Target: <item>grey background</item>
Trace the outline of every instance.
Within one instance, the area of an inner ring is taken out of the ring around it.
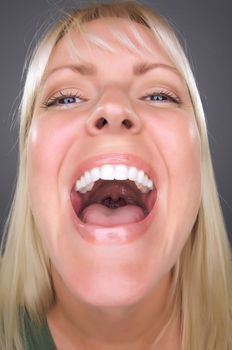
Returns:
[[[216,178],[225,220],[229,235],[232,243],[232,168],[231,161],[232,139],[231,135],[232,127],[232,72],[231,68],[232,58],[231,29],[232,5],[232,0],[154,0],[145,2],[152,5],[168,18],[174,26],[184,45],[190,58],[200,91],[207,119],[211,149]],[[56,12],[56,7],[74,4],[76,1],[40,0],[10,0],[1,2],[0,15],[0,76],[1,80],[0,89],[1,114],[0,123],[0,233],[3,227],[13,194],[17,165],[17,123],[13,122],[13,115],[19,103],[18,96],[23,85],[21,79],[23,66],[27,50],[35,33],[41,26],[47,17]]]

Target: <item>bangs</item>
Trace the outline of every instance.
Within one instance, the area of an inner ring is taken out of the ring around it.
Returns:
[[[171,60],[181,75],[184,81],[189,85],[188,79],[190,71],[183,51],[175,34],[166,19],[159,14],[133,1],[118,1],[111,4],[94,4],[88,8],[84,8],[66,13],[66,18],[64,19],[62,28],[57,39],[57,43],[64,35],[69,41],[70,47],[75,56],[81,58],[80,54],[78,51],[78,45],[74,45],[72,34],[76,32],[80,33],[87,45],[90,44],[114,54],[117,50],[117,44],[119,44],[128,50],[140,56],[145,51],[150,54],[154,54],[137,29],[136,24],[140,24],[149,31],[160,44]],[[111,33],[116,43],[95,34],[87,24],[98,19],[106,19],[105,24],[109,33]],[[127,32],[117,25],[112,19],[125,19],[127,26]]]
[[[152,51],[145,41],[141,36],[138,31],[136,27],[137,22],[136,22],[130,18],[127,19],[127,29],[129,29],[129,33],[122,29],[119,29],[119,26],[112,21],[111,21],[109,17],[102,17],[108,19],[105,23],[107,27],[107,32],[110,33],[115,40],[113,44],[111,39],[108,40],[102,36],[95,34],[88,25],[88,21],[80,22],[77,17],[69,28],[65,35],[69,41],[70,47],[77,57],[81,58],[78,49],[78,45],[74,45],[73,35],[71,35],[75,32],[79,32],[87,44],[91,44],[95,46],[100,49],[106,50],[108,52],[113,54],[117,52],[117,48],[118,44],[122,46],[126,49],[138,55],[142,53],[141,49],[151,54],[152,54]],[[116,17],[112,17],[115,18],[126,19],[123,17]],[[152,30],[151,29],[151,33],[154,34]],[[145,28],[149,28],[146,25]],[[141,24],[144,25],[144,23]]]

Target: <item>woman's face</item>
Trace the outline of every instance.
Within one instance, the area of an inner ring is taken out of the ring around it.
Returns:
[[[92,305],[110,306],[125,305],[136,303],[156,289],[169,274],[190,234],[198,212],[200,200],[200,141],[193,110],[186,85],[171,61],[147,28],[139,24],[135,24],[137,30],[149,48],[150,53],[138,43],[131,33],[127,21],[123,19],[111,19],[111,24],[128,35],[138,51],[129,50],[117,41],[108,27],[109,19],[99,19],[86,24],[89,30],[105,40],[116,49],[114,53],[92,44],[77,32],[72,32],[73,46],[66,35],[57,44],[50,58],[36,103],[27,145],[29,190],[31,206],[38,231],[51,259],[53,274],[59,277],[67,291],[77,298]],[[87,182],[82,181],[84,174]]]

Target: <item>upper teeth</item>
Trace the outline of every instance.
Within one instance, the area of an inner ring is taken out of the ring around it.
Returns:
[[[100,179],[105,180],[126,180],[128,179],[134,181],[137,187],[144,193],[146,193],[153,189],[153,183],[151,179],[144,173],[144,171],[137,168],[133,166],[128,166],[121,164],[114,165],[108,164],[103,165],[103,166],[86,171],[75,183],[75,190],[81,193],[86,193],[87,191],[91,191],[96,181]]]

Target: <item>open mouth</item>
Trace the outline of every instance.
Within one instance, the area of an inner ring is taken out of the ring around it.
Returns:
[[[156,201],[157,193],[154,183],[144,171],[133,166],[128,166],[120,164],[114,165],[106,164],[101,167],[88,170],[75,182],[71,192],[71,198],[72,206],[77,216],[81,222],[90,225],[96,225],[104,227],[110,227],[139,222],[145,219],[151,211]]]

